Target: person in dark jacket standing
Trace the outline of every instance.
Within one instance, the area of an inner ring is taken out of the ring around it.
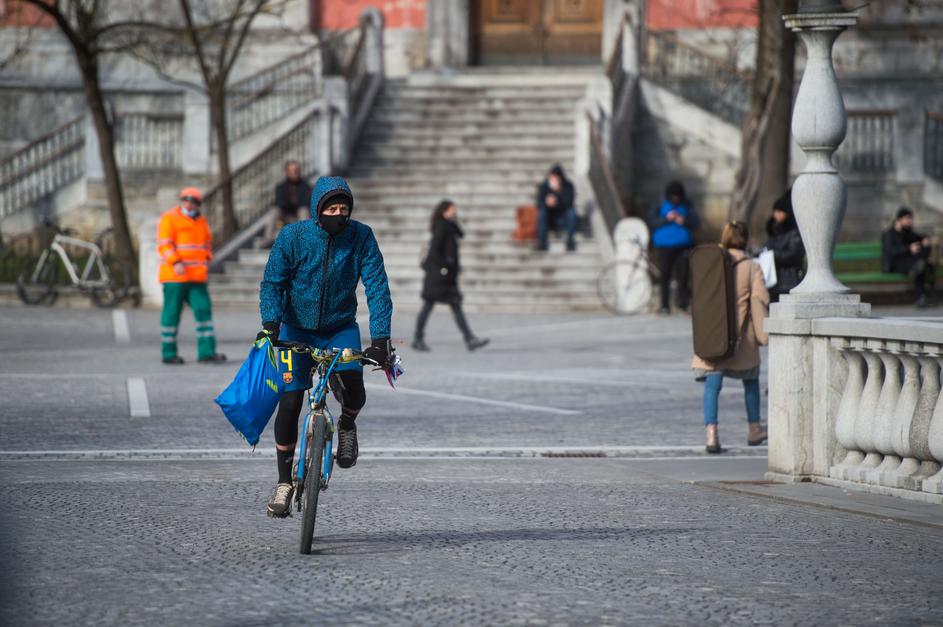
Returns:
[[[545,179],[538,187],[536,202],[538,209],[538,251],[544,251],[548,250],[548,243],[549,231],[563,226],[566,231],[566,250],[572,252],[576,250],[575,235],[578,220],[575,209],[575,190],[573,185],[566,177],[561,164],[555,164]]]
[[[771,302],[778,302],[780,295],[787,293],[799,284],[803,278],[805,253],[804,245],[797,225],[791,200],[791,187],[773,204],[773,212],[766,226],[768,237],[765,248],[773,252],[778,283],[769,290]]]
[[[680,310],[686,311],[689,303],[688,254],[694,243],[693,231],[697,230],[700,225],[699,217],[686,195],[683,185],[677,181],[672,181],[666,186],[664,199],[660,205],[651,211],[649,219],[653,247],[657,253],[657,261],[660,274],[660,290],[661,304],[659,313],[666,314],[670,313],[670,285],[672,274],[676,274],[678,284],[677,305]]]
[[[917,307],[927,306],[928,292],[932,295],[935,279],[935,269],[929,262],[930,240],[914,231],[914,215],[910,209],[902,206],[898,211],[893,226],[882,234],[882,272],[906,274],[914,281]]]
[[[443,200],[435,208],[432,215],[430,227],[432,235],[428,253],[422,263],[425,275],[422,293],[423,305],[417,319],[412,348],[418,351],[426,351],[430,350],[424,339],[425,326],[436,302],[448,304],[451,308],[457,325],[463,335],[468,350],[475,350],[488,344],[489,340],[478,338],[472,333],[463,312],[461,305],[462,298],[458,285],[458,276],[460,271],[459,254],[459,241],[463,236],[463,232],[457,221],[457,208],[451,200]]]

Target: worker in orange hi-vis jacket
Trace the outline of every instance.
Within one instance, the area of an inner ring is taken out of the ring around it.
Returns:
[[[216,344],[212,319],[211,300],[207,289],[208,269],[212,254],[210,229],[206,218],[201,215],[202,195],[199,189],[188,187],[180,192],[180,204],[161,215],[158,227],[158,251],[161,257],[159,279],[163,286],[164,299],[161,320],[161,343],[163,364],[181,365],[185,362],[177,353],[176,337],[184,303],[188,303],[193,311],[196,322],[198,362],[203,363],[220,363],[226,360],[225,355],[216,352]]]

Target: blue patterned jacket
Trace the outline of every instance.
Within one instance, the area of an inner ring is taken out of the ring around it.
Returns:
[[[315,217],[308,220],[286,225],[279,234],[269,255],[260,289],[260,309],[262,322],[284,322],[294,327],[322,333],[339,329],[355,321],[357,307],[356,288],[361,279],[364,284],[370,316],[370,333],[372,339],[388,339],[391,333],[392,302],[382,255],[375,237],[368,225],[352,220],[340,234],[333,238],[319,226]],[[318,181],[311,199],[312,215],[316,217],[318,201],[327,193],[341,189],[351,193],[346,182],[340,177],[322,177]]]

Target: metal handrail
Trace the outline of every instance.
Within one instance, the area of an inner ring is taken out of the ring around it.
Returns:
[[[628,216],[621,199],[621,195],[600,137],[596,129],[593,117],[587,111],[585,118],[590,130],[590,148],[591,150],[589,179],[610,233],[620,219]],[[601,175],[602,181],[596,180]],[[594,163],[597,167],[593,167]]]

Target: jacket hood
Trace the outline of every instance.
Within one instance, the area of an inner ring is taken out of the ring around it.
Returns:
[[[682,205],[687,201],[686,191],[683,185],[680,181],[670,181],[665,189],[664,194],[665,200],[673,196],[678,196],[681,200]]]
[[[312,192],[310,204],[310,211],[312,219],[316,220],[321,211],[328,203],[327,201],[337,201],[342,200],[349,204],[352,214],[353,208],[353,195],[351,189],[345,179],[341,177],[319,177]]]
[[[553,166],[549,172],[549,174],[554,174],[558,176],[562,179],[566,180],[565,172],[561,164],[558,163]]]

